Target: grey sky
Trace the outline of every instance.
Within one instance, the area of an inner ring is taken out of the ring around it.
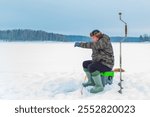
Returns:
[[[119,35],[123,35],[123,28],[124,26],[119,20],[118,12],[123,12],[123,19],[127,21],[129,26],[129,36],[138,36],[146,33],[150,34],[150,0],[0,0],[0,15],[1,13],[0,22],[0,30],[7,29],[33,29],[44,30],[50,32],[60,33],[67,34],[73,34],[88,35],[89,32],[94,29],[98,29],[105,33],[106,33],[112,36]]]

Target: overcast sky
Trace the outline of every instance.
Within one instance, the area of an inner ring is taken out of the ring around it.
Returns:
[[[50,32],[60,33],[65,34],[88,35],[90,31],[94,29],[98,29],[107,34],[111,36],[116,36],[116,35],[120,36],[124,35],[123,30],[124,26],[119,20],[118,12],[122,11],[123,15],[123,19],[128,22],[129,28],[129,36],[138,36],[146,33],[150,34],[150,0],[0,0],[0,30],[11,29],[27,29],[44,30]]]

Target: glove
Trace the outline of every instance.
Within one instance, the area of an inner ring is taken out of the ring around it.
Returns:
[[[78,42],[77,41],[74,45],[74,47],[80,47],[80,43]]]

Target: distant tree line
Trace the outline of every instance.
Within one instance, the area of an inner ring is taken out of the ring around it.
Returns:
[[[14,30],[0,30],[0,40],[3,41],[60,41],[65,42],[80,41],[88,41],[90,40],[89,37],[85,36],[71,35],[64,35],[60,34],[50,33],[44,31],[38,30],[34,31],[36,30],[24,29],[26,30],[21,29],[18,29]]]
[[[58,41],[67,42],[84,41],[91,41],[90,37],[86,36],[74,35],[66,35],[53,33],[49,33],[41,30],[37,30],[23,29],[25,30],[21,29],[17,29],[15,30],[0,30],[0,40],[3,41]],[[141,37],[129,37],[124,40],[124,42],[141,42],[150,41],[150,36],[146,34],[144,35],[139,36]],[[111,41],[114,42],[119,42],[121,41],[123,37],[119,37],[117,36],[115,37],[111,37]]]
[[[145,42],[147,41],[150,42],[150,35],[146,34],[142,35],[140,35],[140,39]]]
[[[48,33],[44,31],[38,30],[39,31],[29,30],[28,29],[24,30],[19,29],[17,30],[8,30],[0,31],[0,40],[9,41],[67,41],[67,40],[64,35],[51,33]]]

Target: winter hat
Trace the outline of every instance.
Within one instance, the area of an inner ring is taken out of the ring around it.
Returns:
[[[97,30],[93,30],[90,34],[91,38],[93,36],[97,36],[98,38],[102,37],[103,33],[102,35],[102,31],[101,33],[100,31],[96,29]]]

